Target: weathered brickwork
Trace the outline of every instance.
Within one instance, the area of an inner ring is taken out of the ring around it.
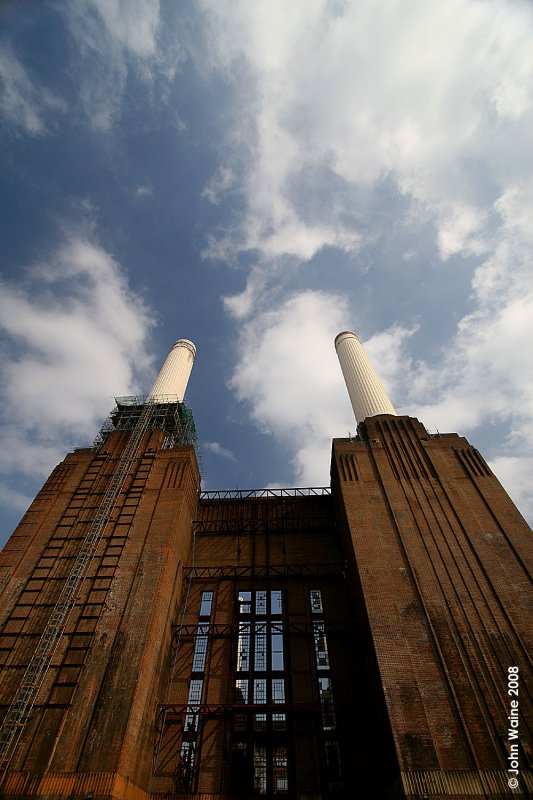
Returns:
[[[495,799],[526,796],[531,786],[532,654],[531,532],[479,453],[459,435],[430,436],[417,419],[384,415],[365,421],[356,440],[334,440],[331,494],[279,493],[199,495],[199,477],[192,446],[163,449],[163,432],[146,433],[98,547],[4,781],[1,796],[61,800],[71,797],[214,800],[232,797],[363,798]],[[0,556],[1,662],[0,705],[8,707],[127,445],[130,432],[113,431],[98,450],[78,449],[54,470]],[[513,792],[507,784],[508,667],[520,668],[520,783]]]
[[[332,483],[345,544],[361,610],[367,617],[405,787],[415,796],[425,784],[430,797],[503,797],[512,794],[507,784],[509,698],[507,691],[508,666],[519,666],[522,689],[520,698],[523,793],[533,750],[530,727],[532,718],[530,655],[532,651],[531,531],[477,451],[456,434],[430,437],[416,419],[385,416],[366,420],[360,441],[335,440]]]
[[[197,500],[198,474],[193,450],[190,446],[160,451],[161,432],[148,432],[102,538],[79,597],[13,759],[3,792],[5,796],[69,796],[72,790],[96,794],[98,785],[113,794],[118,786],[130,796],[145,796],[150,776],[156,707],[166,679],[172,620],[181,590],[181,573],[190,556],[192,518]],[[2,669],[1,702],[7,704],[22,675],[110,479],[129,434],[113,432],[105,442],[105,450],[76,450],[56,469],[4,550],[2,564],[6,579],[1,601],[4,624],[1,639]]]

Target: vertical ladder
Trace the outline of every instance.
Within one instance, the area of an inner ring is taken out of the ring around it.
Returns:
[[[96,514],[52,612],[2,724],[0,732],[0,771],[7,770],[53,658],[65,629],[68,619],[77,599],[81,586],[105,529],[110,519],[118,498],[139,451],[142,440],[151,420],[155,401],[148,399],[144,405],[133,429]]]

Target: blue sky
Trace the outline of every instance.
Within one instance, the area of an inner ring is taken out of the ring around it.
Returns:
[[[0,5],[0,120],[2,276],[0,303],[2,423],[0,449],[2,536],[8,535],[53,466],[74,446],[89,445],[117,395],[146,392],[173,341],[182,337],[194,340],[198,351],[186,398],[195,413],[205,471],[204,488],[329,485],[330,439],[356,429],[333,346],[334,335],[345,328],[358,331],[399,412],[418,416],[431,430],[458,431],[477,445],[526,516],[532,520],[533,412],[533,169],[533,6],[524,0],[392,0],[386,4],[368,0],[195,0],[76,0],[33,3],[7,0]]]

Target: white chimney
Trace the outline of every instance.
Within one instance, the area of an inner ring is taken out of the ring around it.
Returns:
[[[363,422],[366,418],[382,414],[397,414],[357,335],[349,330],[338,334],[335,340],[335,346],[354,412],[358,423]]]
[[[188,381],[193,365],[196,352],[195,346],[190,340],[180,339],[174,344],[165,361],[148,395],[148,399],[157,402],[182,402],[184,397]]]

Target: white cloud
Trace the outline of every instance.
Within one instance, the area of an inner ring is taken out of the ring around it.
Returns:
[[[493,248],[489,257],[476,268],[472,285],[475,310],[459,322],[456,336],[444,350],[442,363],[419,365],[417,374],[406,399],[415,409],[418,416],[429,425],[465,433],[476,431],[485,423],[506,425],[507,434],[496,450],[485,454],[497,474],[500,466],[504,472],[504,483],[523,512],[531,518],[533,514],[533,496],[524,477],[529,475],[533,448],[533,361],[530,356],[533,339],[533,273],[531,255],[533,240],[533,225],[529,216],[533,201],[533,180],[510,186],[494,205],[501,218],[501,225],[494,237]]]
[[[123,98],[127,87],[128,77],[136,76],[151,89],[158,78],[162,81],[157,98],[158,102],[164,102],[168,89],[185,57],[177,31],[169,36],[161,23],[161,12],[159,0],[79,0],[61,7],[77,46],[79,60],[76,65],[80,99],[86,115],[92,127],[100,132],[108,132],[121,116]],[[178,118],[177,125],[183,124]]]
[[[66,102],[41,85],[36,78],[31,77],[9,45],[0,44],[0,110],[7,123],[33,136],[45,134],[47,128],[46,121],[52,112],[66,112]]]
[[[206,184],[202,192],[202,197],[204,197],[210,202],[216,205],[220,203],[222,196],[236,184],[236,177],[231,167],[221,166]]]
[[[156,47],[156,38],[160,20],[160,5],[159,0],[90,0],[90,4],[96,8],[110,36],[123,47],[140,57],[146,57],[154,54]]]
[[[445,260],[458,253],[465,255],[480,255],[488,251],[488,243],[483,236],[487,232],[483,229],[486,221],[486,215],[477,208],[458,202],[448,209],[447,213],[442,213],[438,234],[438,244],[441,258]]]
[[[533,458],[529,456],[499,456],[488,461],[489,465],[504,487],[516,500],[519,508],[524,515],[530,519],[533,515],[533,485],[531,478],[533,471]]]
[[[502,192],[515,176],[506,156],[513,147],[527,157],[533,95],[533,57],[530,46],[533,12],[526,4],[502,2],[483,4],[460,0],[449,3],[399,2],[377,5],[371,0],[334,7],[329,2],[293,2],[289,12],[284,2],[255,3],[203,1],[209,33],[208,63],[240,86],[242,94],[227,143],[237,143],[245,174],[242,186],[248,207],[237,236],[225,240],[229,248],[257,249],[268,258],[292,253],[305,261],[327,244],[350,251],[360,243],[359,231],[345,221],[352,197],[339,189],[332,204],[318,203],[316,218],[306,211],[305,198],[293,189],[304,174],[317,174],[317,164],[349,184],[370,185],[392,174],[400,190],[418,201],[438,221],[443,258],[460,251],[480,253],[488,248],[483,229],[485,216],[480,179],[475,180],[467,160],[476,159]],[[323,187],[311,181],[308,191],[320,193]]]
[[[0,504],[22,513],[26,511],[33,500],[33,498],[15,490],[0,485]]]
[[[226,311],[236,319],[243,320],[254,310],[257,298],[266,287],[267,281],[265,270],[261,265],[257,265],[248,275],[245,289],[239,294],[224,297],[223,301]]]
[[[151,371],[151,363],[144,346],[152,324],[149,312],[141,298],[132,292],[120,267],[106,251],[86,238],[73,235],[51,257],[28,271],[26,281],[18,284],[4,283],[0,300],[0,325],[4,338],[1,391],[3,426],[0,454],[0,471],[42,477],[63,457],[66,449],[85,440],[89,443],[111,407],[113,395],[136,393],[139,389],[138,380]]]
[[[244,292],[223,299],[228,311],[242,324],[241,336],[264,330],[268,340],[277,345],[277,328],[268,324],[270,303],[283,302],[284,258],[308,261],[324,246],[365,255],[365,248],[389,234],[364,203],[386,180],[402,197],[406,215],[394,222],[407,228],[413,218],[433,224],[435,254],[444,262],[466,258],[473,277],[469,311],[434,361],[412,366],[410,381],[397,379],[395,402],[430,425],[466,433],[496,419],[509,430],[497,457],[506,459],[507,471],[527,468],[527,452],[516,455],[517,431],[533,431],[531,344],[533,331],[532,278],[533,187],[531,164],[533,117],[533,9],[530,3],[504,0],[482,3],[460,0],[444,3],[422,0],[333,4],[323,1],[249,3],[244,0],[202,0],[207,28],[205,62],[240,92],[232,116],[233,124],[221,151],[226,162],[229,149],[239,182],[246,209],[238,224],[208,249],[213,257],[231,258],[249,250],[256,255]],[[269,393],[246,345],[232,385],[240,396],[250,400],[253,418],[266,429],[279,431],[280,423],[270,417]],[[287,379],[292,369],[300,385],[308,385],[298,353],[290,346],[280,359]],[[300,444],[302,464],[314,461],[309,445]],[[302,443],[306,426],[295,421],[297,435]],[[296,408],[305,398],[292,399],[289,391],[288,408]],[[279,322],[287,335],[294,333],[283,317]],[[413,324],[402,322],[406,338]],[[256,345],[261,365],[264,344]],[[528,439],[528,453],[533,451],[533,436]],[[364,279],[369,287],[373,268]],[[284,303],[271,319],[283,313]]]
[[[203,446],[207,450],[212,453],[220,456],[234,462],[237,460],[233,452],[229,449],[224,447],[217,442],[205,442]]]
[[[142,198],[149,197],[153,195],[153,187],[149,184],[143,184],[137,186],[134,192],[135,197]]]
[[[346,329],[349,316],[346,300],[342,297],[315,291],[306,291],[290,297],[279,309],[265,312],[244,325],[241,332],[238,362],[230,383],[240,400],[248,404],[252,418],[265,433],[270,433],[293,448],[294,485],[328,485],[331,442],[332,436],[347,436],[349,432],[355,432],[356,426],[334,347],[334,338],[340,330]],[[380,364],[381,376],[392,395],[403,370],[404,360],[400,353],[409,332],[396,327],[371,339],[366,345],[369,352]]]

